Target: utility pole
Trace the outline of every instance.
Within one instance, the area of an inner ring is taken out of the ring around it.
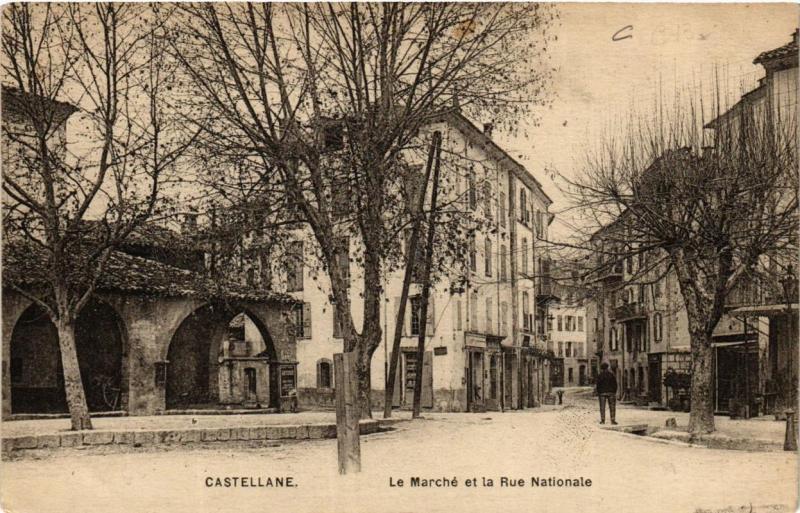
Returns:
[[[433,135],[431,146],[428,156],[424,181],[417,202],[411,236],[406,249],[406,265],[402,287],[400,301],[398,307],[393,338],[393,344],[385,382],[384,411],[384,418],[391,418],[394,390],[399,362],[401,340],[409,289],[414,268],[416,264],[416,258],[421,220],[423,213],[427,187],[433,165],[434,155],[441,142],[441,133],[437,131]]]
[[[441,135],[438,131],[434,133],[433,148],[435,155],[435,160],[430,209],[428,220],[425,261],[425,267],[423,273],[423,283],[421,303],[420,324],[416,362],[412,418],[420,418],[422,381],[424,362],[424,350],[427,324],[427,318],[431,281],[431,271],[433,259],[437,201],[440,170]]]

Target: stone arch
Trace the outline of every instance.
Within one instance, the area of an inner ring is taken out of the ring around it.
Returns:
[[[57,331],[45,311],[32,302],[15,323],[10,339],[9,364],[11,403],[11,413],[67,413],[67,407],[64,392],[63,377]],[[126,408],[127,377],[123,364],[127,349],[125,326],[121,317],[113,307],[98,298],[92,298],[78,315],[75,328],[77,353],[88,407],[91,412],[118,410]]]
[[[268,379],[267,361],[278,361],[273,339],[263,320],[250,309],[243,305],[212,303],[207,303],[191,311],[179,324],[170,338],[166,355],[167,367],[165,389],[165,409],[213,408],[228,398],[220,396],[220,364],[241,358],[250,358],[262,368],[263,380]],[[228,342],[230,322],[243,314],[260,336],[263,346],[254,347],[258,352],[248,351],[242,353]],[[265,405],[271,401],[268,397],[261,397]]]

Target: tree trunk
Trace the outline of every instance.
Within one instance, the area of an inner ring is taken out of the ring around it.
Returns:
[[[704,332],[692,332],[691,337],[692,360],[691,403],[689,425],[689,432],[693,434],[700,434],[709,433],[715,431],[712,382],[713,358],[711,343],[711,335]]]
[[[367,349],[365,342],[363,346],[359,346],[357,353],[358,401],[360,412],[361,419],[372,419],[371,406],[371,360],[372,352]]]
[[[86,430],[93,429],[86,401],[76,349],[74,324],[61,321],[57,321],[57,327],[64,378],[66,399],[71,419],[71,430]]]

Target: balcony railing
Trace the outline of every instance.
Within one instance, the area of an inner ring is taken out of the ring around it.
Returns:
[[[595,281],[599,282],[604,281],[617,281],[623,278],[624,269],[623,262],[618,262],[613,264],[609,263],[601,263],[601,267],[595,275]]]
[[[542,303],[551,300],[556,300],[554,281],[550,275],[543,275],[538,280],[536,284],[536,294],[538,303]]]
[[[646,318],[647,314],[643,303],[627,303],[617,306],[614,310],[614,317],[617,322],[623,322],[631,320],[642,319]]]

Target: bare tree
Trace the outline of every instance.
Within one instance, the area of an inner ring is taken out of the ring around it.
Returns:
[[[630,279],[636,283],[652,283],[670,272],[676,276],[687,314],[692,357],[691,411],[689,429],[693,433],[714,431],[712,392],[712,334],[723,313],[727,298],[737,290],[755,281],[765,287],[771,273],[797,259],[797,143],[796,116],[785,113],[769,101],[751,101],[747,97],[724,113],[716,100],[710,110],[698,101],[685,108],[676,107],[671,115],[660,114],[632,121],[625,137],[607,137],[600,152],[590,157],[585,174],[571,184],[579,202],[590,210],[595,221],[594,251],[599,252],[602,265],[591,272],[613,267],[635,257],[640,262]]]
[[[264,175],[276,175],[285,195],[311,229],[329,278],[346,350],[357,352],[361,416],[370,416],[370,361],[381,340],[380,305],[382,279],[398,247],[398,220],[408,223],[403,217],[403,169],[409,169],[405,154],[415,147],[423,152],[427,144],[418,144],[417,135],[436,113],[458,101],[463,108],[491,114],[498,122],[515,120],[543,98],[542,89],[549,69],[538,65],[548,39],[543,35],[554,13],[551,8],[525,4],[269,4],[188,5],[182,8],[182,20],[175,29],[175,49],[196,95],[194,119],[220,151],[241,155],[260,166]],[[344,235],[358,240],[355,259],[363,269],[363,322],[358,330],[353,320],[348,280],[337,241]]]
[[[16,113],[16,119],[3,119],[4,174],[3,185],[4,230],[8,242],[22,244],[46,263],[41,286],[31,287],[16,283],[6,283],[44,310],[57,328],[67,401],[73,429],[92,429],[74,343],[76,318],[95,292],[116,247],[157,210],[165,177],[186,145],[170,132],[165,96],[173,76],[164,57],[161,29],[164,14],[160,8],[121,4],[11,4],[3,12],[3,72],[10,85],[4,88],[4,97]],[[74,128],[67,146],[64,140],[65,123],[72,115]]]

